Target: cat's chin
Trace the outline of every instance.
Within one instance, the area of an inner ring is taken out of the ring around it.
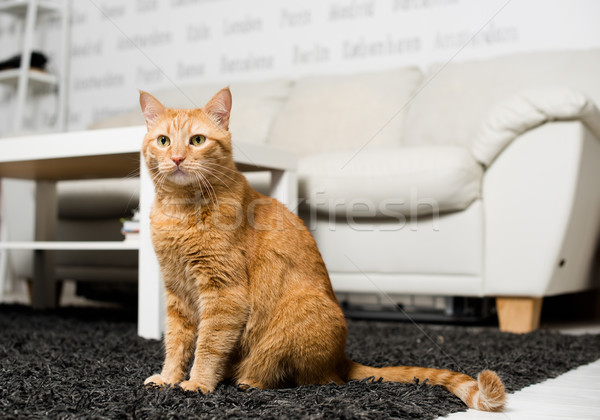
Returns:
[[[168,180],[177,185],[183,186],[188,185],[193,182],[193,177],[188,174],[187,174],[180,169],[178,169],[172,173],[168,176]]]

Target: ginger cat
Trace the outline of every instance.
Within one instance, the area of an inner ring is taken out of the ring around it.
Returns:
[[[228,88],[217,93],[203,109],[168,109],[146,92],[140,92],[140,103],[148,128],[143,144],[143,154],[155,186],[156,195],[151,214],[151,234],[166,289],[167,323],[164,340],[166,355],[162,372],[146,379],[145,385],[169,386],[177,384],[184,390],[211,393],[220,381],[228,378],[243,387],[271,388],[310,384],[343,383],[372,377],[397,382],[429,381],[432,385],[442,385],[472,408],[493,411],[502,410],[505,400],[504,386],[495,372],[482,371],[476,380],[467,375],[446,370],[407,366],[376,368],[361,365],[348,359],[345,353],[347,325],[332,288],[325,265],[311,235],[300,220],[280,203],[253,190],[233,163],[231,137],[228,128],[232,99]],[[192,357],[194,361],[187,380],[188,367]]]

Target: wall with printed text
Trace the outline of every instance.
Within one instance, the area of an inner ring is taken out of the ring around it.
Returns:
[[[91,123],[134,108],[137,103],[137,88],[152,91],[169,87],[220,81],[224,86],[234,81],[282,78],[298,78],[314,74],[362,72],[414,65],[424,68],[435,62],[462,61],[527,51],[600,48],[600,2],[592,0],[393,0],[163,0],[72,0],[68,130],[84,129]],[[56,118],[54,92],[35,94],[27,116],[29,128],[41,131]],[[0,19],[0,60],[19,53],[20,27],[16,20],[2,15]],[[52,57],[58,57],[58,25],[52,19],[40,24],[36,47],[51,57],[49,71],[61,72]],[[9,135],[14,89],[0,87],[0,135]]]

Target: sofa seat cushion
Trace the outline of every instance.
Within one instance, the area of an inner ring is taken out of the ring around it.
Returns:
[[[132,216],[132,211],[138,207],[139,201],[139,178],[128,178],[126,179],[112,179],[61,181],[57,184],[58,204],[58,210],[59,218],[72,220],[85,219],[117,219]]]
[[[465,209],[479,197],[483,168],[464,147],[456,146],[426,146],[422,147],[401,147],[382,149],[366,149],[357,154],[352,151],[322,153],[301,158],[299,162],[300,197],[311,209],[339,216],[364,217],[397,217],[401,215],[407,218]]]

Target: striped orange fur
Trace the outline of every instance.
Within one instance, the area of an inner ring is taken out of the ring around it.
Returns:
[[[380,368],[367,367],[349,360],[345,353],[347,325],[332,288],[325,265],[311,235],[300,220],[280,203],[253,190],[233,163],[231,137],[228,128],[232,100],[228,88],[216,94],[204,108],[187,110],[166,108],[148,93],[140,92],[140,101],[147,125],[142,151],[155,186],[156,195],[151,214],[151,234],[166,289],[167,321],[165,336],[165,360],[161,373],[149,377],[144,383],[165,386],[177,384],[186,391],[212,392],[220,380],[231,379],[243,387],[270,388],[309,384],[344,383],[348,381],[373,377],[395,382],[413,382],[415,378],[445,387],[464,401],[469,407],[493,411],[502,409],[505,400],[504,385],[493,371],[482,371],[476,380],[466,375],[446,370],[404,366]]]

